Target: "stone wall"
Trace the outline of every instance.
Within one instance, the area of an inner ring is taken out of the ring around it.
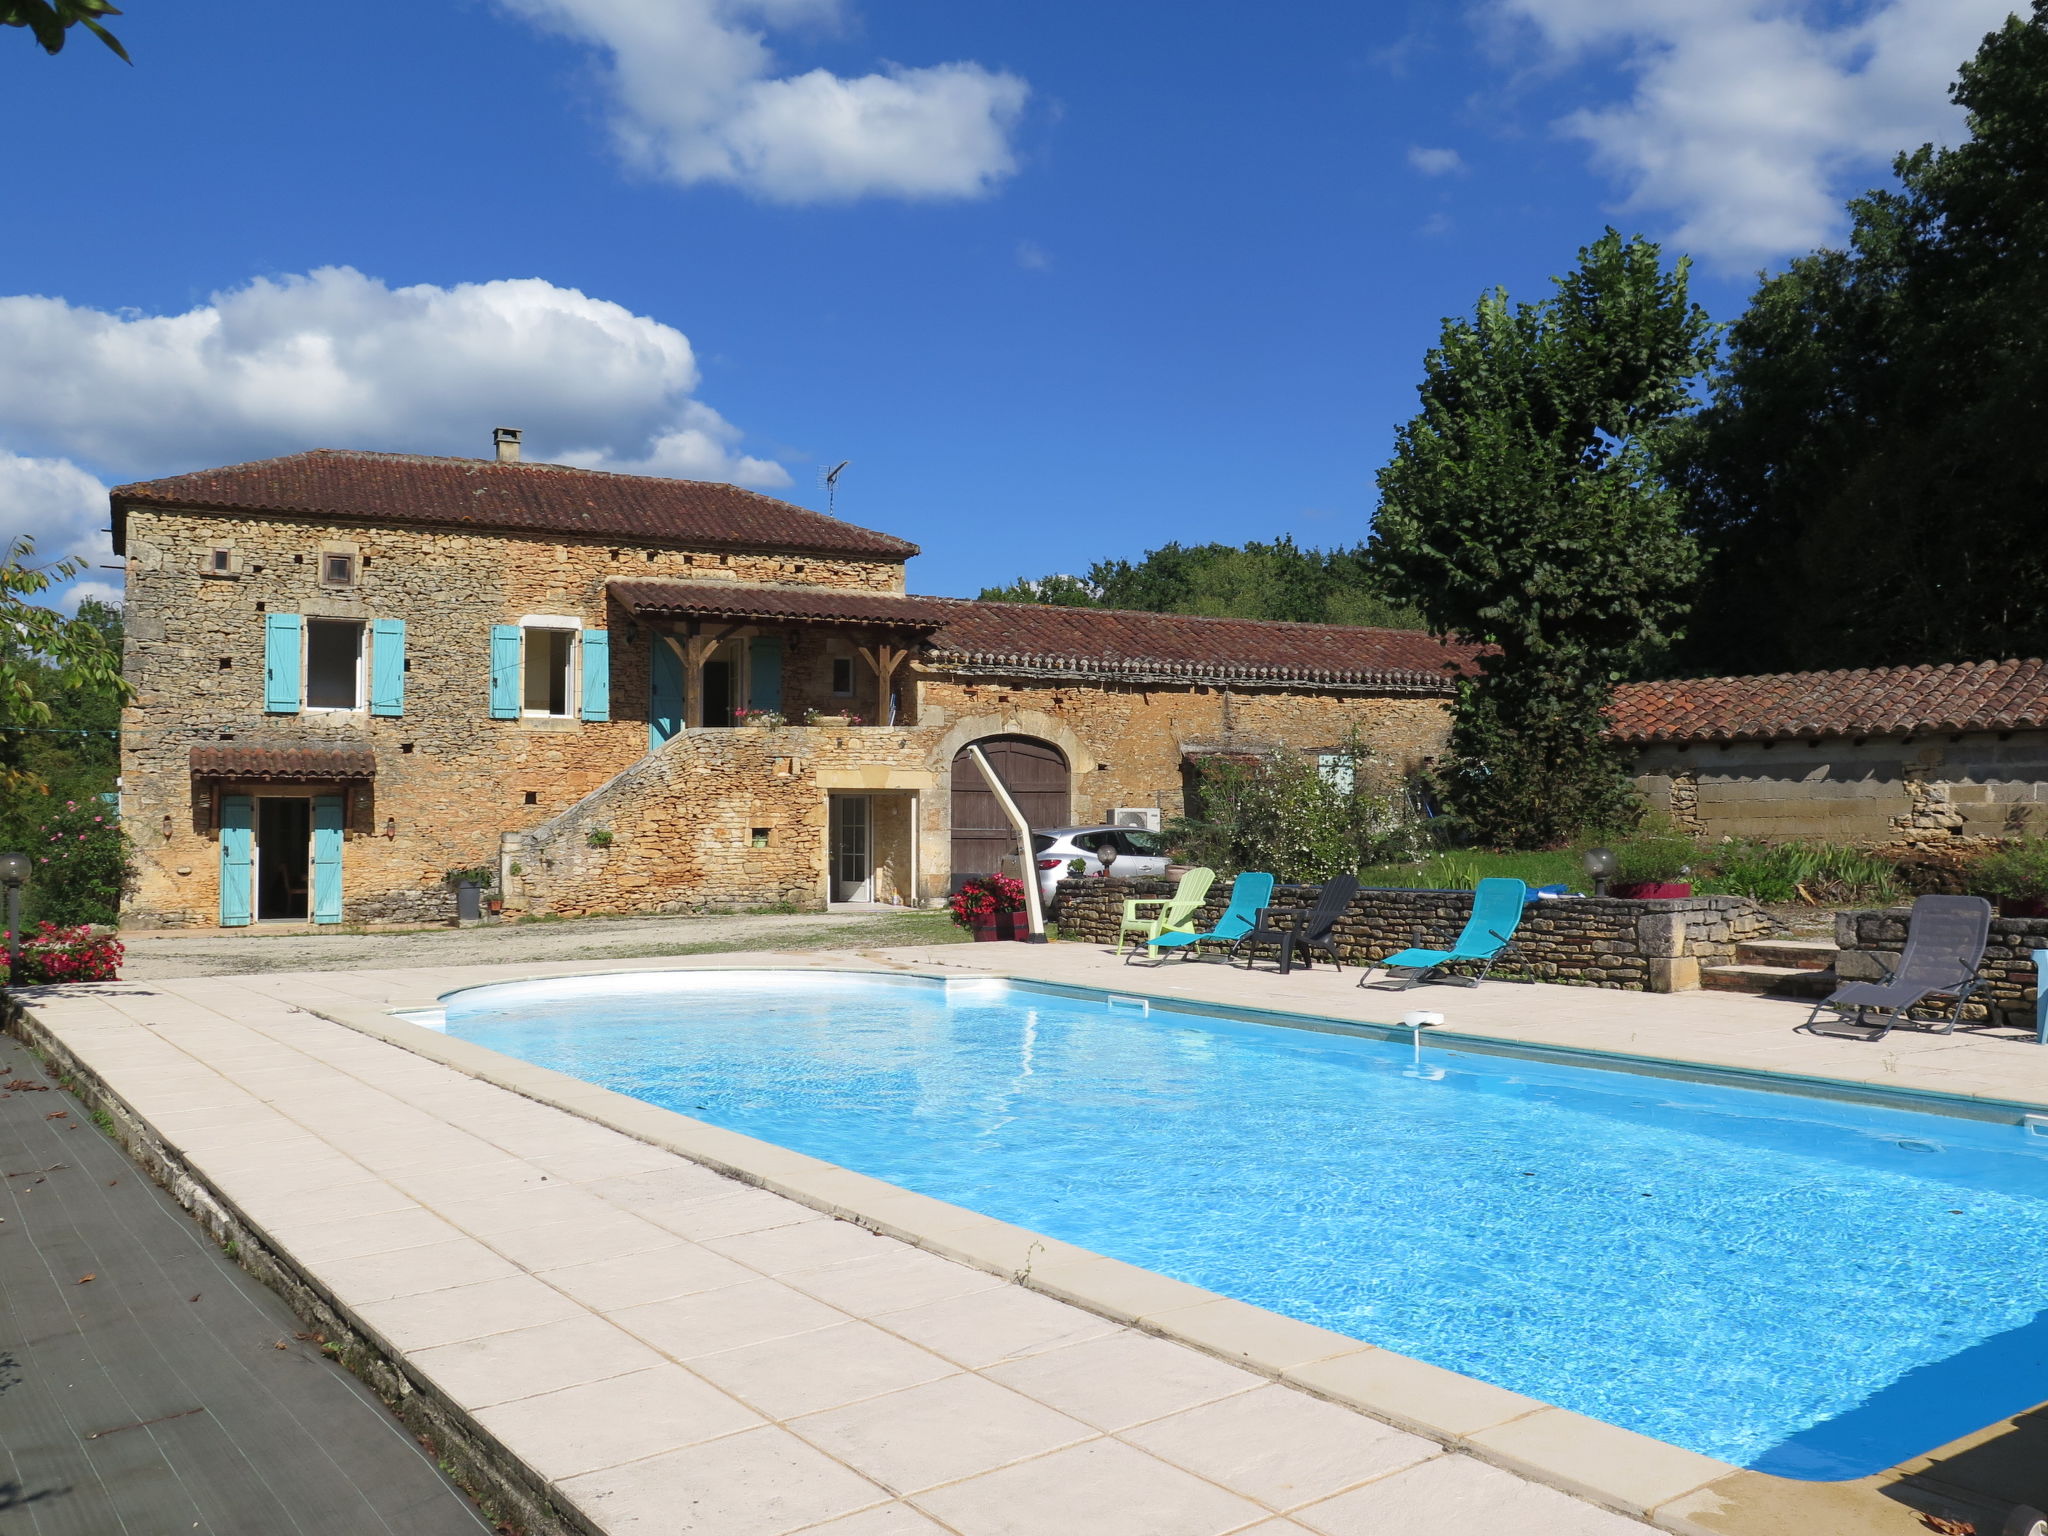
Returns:
[[[2036,977],[2031,951],[2048,947],[2048,919],[1993,918],[1986,955],[1977,972],[1983,983],[1966,1015],[2033,1030]],[[1837,913],[1835,920],[1835,941],[1841,952],[1835,970],[1846,981],[1877,981],[1889,974],[1904,948],[1909,924],[1910,908],[1898,908]]]
[[[437,920],[454,915],[444,871],[495,862],[502,830],[533,826],[561,813],[647,752],[648,633],[606,602],[605,581],[626,575],[815,584],[882,592],[902,589],[901,563],[647,547],[574,538],[134,510],[128,515],[125,671],[136,693],[124,717],[123,816],[137,846],[138,877],[125,920],[133,927],[214,925],[218,914],[217,791],[332,792],[338,785],[195,785],[188,757],[194,744],[344,742],[374,749],[378,774],[360,790],[344,855],[345,921]],[[268,612],[351,619],[397,618],[407,623],[404,715],[387,719],[358,710],[264,712],[264,632]],[[529,614],[560,615],[611,633],[611,721],[489,717],[489,629]],[[345,589],[320,585],[319,552],[343,548],[359,556],[359,581]],[[211,550],[225,543],[235,551],[233,575],[204,574]]]
[[[1696,988],[1700,965],[1728,963],[1738,942],[1767,936],[1776,924],[1759,906],[1741,897],[1705,896],[1674,900],[1637,901],[1614,898],[1542,900],[1528,906],[1510,959],[1496,967],[1495,975],[1605,988],[1664,992]],[[1472,911],[1470,891],[1373,888],[1361,891],[1336,929],[1337,949],[1347,964],[1369,965],[1408,947],[1444,948],[1454,941]],[[1062,881],[1053,911],[1062,939],[1114,944],[1124,900],[1171,894],[1172,881],[1084,878]],[[1306,907],[1316,900],[1317,887],[1280,887],[1274,905]],[[1204,911],[1204,926],[1212,925],[1228,903],[1228,884],[1219,883]]]
[[[1909,737],[1844,738],[1803,741],[1660,744],[1639,750],[1634,771],[1650,805],[1684,831],[1705,838],[1807,839],[1912,849],[2048,833],[2048,731]]]
[[[536,828],[505,838],[501,854],[508,909],[570,917],[600,912],[665,912],[773,905],[819,910],[828,898],[825,882],[830,784],[845,778],[915,769],[923,758],[908,733],[877,728],[696,729],[684,732],[576,805]],[[891,846],[886,827],[876,828],[881,863]],[[888,892],[907,902],[916,895],[892,879]],[[897,790],[907,801],[916,790]]]

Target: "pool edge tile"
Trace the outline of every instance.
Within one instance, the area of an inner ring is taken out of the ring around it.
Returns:
[[[1733,1465],[1560,1407],[1546,1406],[1539,1411],[1470,1434],[1464,1438],[1485,1459],[1568,1490],[1643,1515],[1740,1470]]]

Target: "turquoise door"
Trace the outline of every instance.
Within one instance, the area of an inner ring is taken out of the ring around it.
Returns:
[[[314,797],[312,811],[312,879],[311,916],[314,923],[340,923],[342,914],[342,856],[345,800],[339,794]]]
[[[684,701],[683,664],[674,647],[662,635],[649,633],[650,652],[649,751],[656,750],[681,730]]]
[[[220,920],[221,926],[243,926],[251,923],[253,914],[253,801],[248,795],[225,795],[221,799],[220,844]]]
[[[782,681],[782,641],[778,635],[755,636],[748,643],[749,682],[748,703],[752,710],[781,712],[783,698]]]

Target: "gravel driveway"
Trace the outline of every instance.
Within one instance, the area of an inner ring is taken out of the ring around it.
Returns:
[[[752,949],[861,948],[938,943],[965,937],[943,912],[879,912],[598,918],[499,924],[473,928],[379,932],[341,931],[317,933],[123,933],[126,954],[121,976],[137,980],[274,971],[377,969],[485,963],[641,958]]]

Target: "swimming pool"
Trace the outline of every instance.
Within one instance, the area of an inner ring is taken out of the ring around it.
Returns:
[[[830,973],[695,971],[513,983],[449,995],[449,1034],[1741,1466],[1813,1481],[1863,1476],[2048,1398],[2048,1139],[2011,1123],[1312,1029],[1053,986]]]

